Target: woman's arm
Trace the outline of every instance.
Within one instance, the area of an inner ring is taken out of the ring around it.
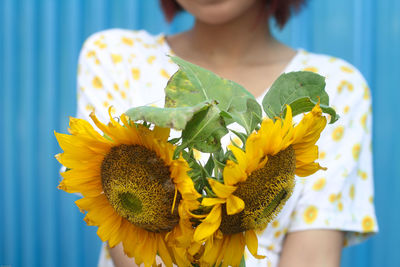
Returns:
[[[305,231],[301,231],[289,233],[284,241],[279,267],[336,267],[340,266],[340,261],[344,238],[343,232],[334,230],[307,230]]]

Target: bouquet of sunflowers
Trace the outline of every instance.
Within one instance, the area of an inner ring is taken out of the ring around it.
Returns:
[[[244,265],[243,255],[245,246],[255,258],[264,258],[258,252],[258,242],[256,231],[264,229],[277,214],[290,196],[295,185],[295,175],[304,177],[324,168],[315,162],[318,158],[318,148],[315,144],[327,122],[326,113],[332,124],[339,117],[329,105],[329,97],[325,91],[325,82],[323,77],[311,72],[294,72],[281,75],[271,87],[260,105],[251,94],[238,84],[222,78],[207,70],[176,57],[171,58],[180,68],[170,79],[165,89],[165,108],[146,106],[134,107],[115,119],[109,108],[110,120],[108,124],[99,121],[93,112],[90,116],[93,122],[102,133],[94,129],[90,123],[82,119],[70,118],[69,134],[55,133],[60,146],[64,152],[56,156],[59,162],[67,168],[58,188],[70,193],[80,193],[83,197],[75,202],[82,212],[87,212],[84,220],[89,225],[98,226],[98,236],[112,247],[122,242],[125,253],[147,267],[155,264],[156,255],[160,256],[166,266],[235,266]],[[233,142],[225,148],[221,143],[221,138],[228,134],[239,137],[241,146]],[[208,158],[203,162],[197,161],[194,154],[199,151]],[[293,124],[292,117],[306,113],[297,125]],[[174,138],[170,138],[170,128],[179,134]],[[234,130],[227,126],[235,124],[243,130]],[[262,108],[268,118],[263,119]]]

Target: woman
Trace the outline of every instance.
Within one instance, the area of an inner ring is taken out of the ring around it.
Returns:
[[[143,31],[110,30],[95,34],[88,39],[81,52],[78,79],[78,116],[86,118],[94,107],[101,121],[107,121],[107,107],[112,104],[120,114],[132,106],[149,105],[163,106],[164,97],[163,89],[168,79],[177,69],[166,55],[173,53],[186,60],[201,66],[244,86],[260,101],[274,80],[283,72],[306,70],[317,72],[326,77],[327,88],[332,104],[342,117],[334,126],[329,125],[319,140],[321,165],[328,166],[328,171],[317,173],[303,180],[298,179],[294,193],[276,220],[259,236],[260,254],[268,256],[263,260],[255,260],[249,255],[246,266],[328,266],[339,266],[342,246],[358,242],[377,230],[373,204],[371,157],[371,118],[369,90],[363,78],[355,68],[343,60],[292,49],[277,41],[269,31],[268,17],[273,16],[281,28],[288,20],[291,8],[299,8],[304,1],[298,0],[176,0],[163,0],[162,4],[167,18],[171,19],[178,10],[183,8],[195,17],[195,24],[189,31],[171,36],[153,36]],[[123,254],[121,245],[109,250],[115,266],[135,266],[134,261]],[[104,248],[99,266],[113,266]]]

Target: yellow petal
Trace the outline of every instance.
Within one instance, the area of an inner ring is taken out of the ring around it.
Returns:
[[[162,141],[167,141],[170,134],[170,128],[166,128],[155,126],[153,130],[153,131],[155,138],[156,138]]]
[[[209,178],[208,181],[214,193],[220,198],[226,198],[232,194],[237,188],[236,186],[226,185],[223,184],[213,179]]]
[[[317,163],[313,162],[314,163],[311,163],[299,166],[296,166],[295,174],[301,177],[305,177],[310,175],[313,174],[319,170],[326,170],[327,168],[321,166]]]
[[[117,229],[110,237],[108,241],[109,246],[112,247],[116,246],[118,244],[124,239],[126,230],[127,230],[126,227],[122,223],[124,219],[123,218],[119,218],[118,224],[119,222],[119,226]]]
[[[80,137],[72,135],[58,133],[54,132],[57,140],[60,146],[64,152],[74,155],[74,157],[84,160],[90,160],[91,157],[99,154],[104,154],[109,150],[110,146],[107,144],[99,141],[91,140],[91,143],[87,142]]]
[[[155,261],[155,259],[157,252],[157,240],[155,236],[156,235],[158,234],[154,233],[149,233],[149,237],[146,242],[145,245],[142,250],[143,256],[143,262],[145,266],[146,267],[151,267]]]
[[[177,266],[182,266],[187,267],[191,266],[191,264],[187,257],[186,252],[186,248],[173,247],[171,248],[174,256],[175,261]]]
[[[282,127],[282,123],[281,119],[277,119],[279,120],[276,120],[272,129],[269,133],[269,137],[267,137],[268,143],[268,144],[264,149],[265,154],[270,155],[274,155],[280,151],[281,149],[282,137],[281,133]]]
[[[212,235],[219,228],[221,221],[221,206],[219,205],[215,205],[209,214],[203,221],[196,229],[194,234],[193,239],[196,242],[204,242],[204,240]]]
[[[106,125],[99,121],[98,119],[93,112],[90,115],[90,116],[92,120],[99,129],[110,138],[117,144],[127,144],[131,143],[132,136],[131,132],[133,131],[133,127],[129,129],[122,126],[112,118],[111,113],[110,116],[110,124]]]
[[[245,205],[243,200],[238,197],[234,195],[231,195],[227,198],[226,203],[227,213],[228,215],[232,215],[240,212],[244,209]]]
[[[286,105],[286,114],[283,125],[282,130],[282,132],[283,136],[287,134],[287,133],[292,127],[292,111],[290,105]]]
[[[257,250],[258,252],[258,239],[256,233],[253,231],[255,230],[249,230],[245,232],[245,238],[248,250],[254,257],[258,259],[262,259],[266,257],[261,255],[258,255]]]
[[[294,146],[295,152],[296,163],[298,162],[305,163],[309,163],[314,162],[317,158],[318,160],[318,146],[314,145],[312,145],[304,149],[297,149]]]
[[[122,217],[114,213],[110,216],[106,217],[106,219],[103,218],[103,220],[97,231],[98,236],[100,237],[103,242],[112,239],[112,238],[118,231],[120,227]],[[120,237],[115,240],[111,242],[113,246],[121,241]]]
[[[320,100],[318,100],[318,102],[311,111],[314,116],[321,116],[322,114],[322,109],[320,107]]]
[[[294,129],[293,144],[302,143],[306,142],[307,143],[315,144],[319,137],[321,132],[325,128],[326,124],[326,118],[323,116],[321,116],[321,110],[318,104],[313,108],[313,110],[305,115],[300,122]]]
[[[172,259],[170,254],[167,248],[164,240],[162,235],[160,234],[157,235],[158,248],[158,252],[163,261],[164,264],[168,267],[172,267]]]
[[[120,227],[125,227],[126,231],[125,230],[123,241],[122,239],[125,255],[126,253],[128,257],[135,257],[135,253],[137,246],[138,239],[137,238],[136,232],[136,227],[132,225],[129,221],[125,220],[123,220],[123,226]]]
[[[85,211],[89,211],[93,209],[101,209],[104,207],[109,206],[109,203],[105,195],[103,194],[95,197],[86,197],[76,200],[75,203],[80,209],[82,212]]]
[[[71,193],[80,193],[84,196],[93,197],[100,195],[103,191],[102,187],[101,180],[90,181],[88,182],[79,180],[73,181],[75,180],[65,180],[64,178],[64,180],[60,182],[58,188],[66,192]]]
[[[237,164],[230,160],[228,160],[225,167],[224,168],[223,172],[224,184],[227,185],[231,185],[231,186],[236,184],[239,182],[244,181],[247,179],[247,175]]]
[[[224,257],[222,267],[232,266],[233,267],[237,267],[239,266],[244,253],[245,242],[242,233],[232,234],[227,247]]]
[[[233,145],[228,145],[228,147],[233,153],[237,161],[239,166],[243,172],[247,169],[247,163],[248,161],[245,152],[241,149]]]
[[[91,145],[92,150],[93,148],[97,149],[98,146],[102,143],[103,145],[107,144],[109,145],[113,142],[111,142],[99,134],[88,121],[81,119],[70,117],[69,126],[70,126],[69,131],[72,135],[81,137],[81,139],[84,139],[86,143],[90,144],[94,143],[97,145]]]
[[[193,256],[198,253],[202,246],[202,244],[200,243],[196,243],[196,242],[194,243],[189,247],[187,251],[188,251],[189,254]]]
[[[75,169],[82,168],[83,165],[88,168],[91,167],[95,167],[99,165],[99,163],[101,163],[104,158],[104,156],[102,155],[98,155],[94,156],[89,160],[80,160],[75,157],[75,156],[68,153],[62,153],[56,155],[56,159],[64,166],[71,169]]]
[[[211,240],[211,238],[206,242],[203,256],[201,259],[202,263],[201,266],[214,266],[217,260],[218,256],[222,254],[221,252],[223,247],[223,238],[215,238],[215,234],[214,236]]]
[[[230,243],[230,240],[232,235],[225,235],[222,240],[223,240],[223,242],[221,246],[221,250],[219,255],[218,256],[216,261],[215,266],[220,266],[221,263],[224,258],[225,258],[227,249]]]
[[[263,151],[260,146],[259,142],[260,136],[256,134],[251,134],[248,138],[246,142],[246,153],[248,158],[250,159],[247,165],[246,174],[249,175],[255,170],[257,169],[260,161],[263,155]]]
[[[201,205],[206,206],[213,206],[217,204],[221,204],[226,202],[226,199],[216,198],[204,198],[201,203]]]

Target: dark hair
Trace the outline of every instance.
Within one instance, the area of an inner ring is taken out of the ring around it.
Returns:
[[[268,7],[267,14],[270,16],[274,17],[275,20],[280,28],[283,28],[289,19],[293,11],[298,12],[307,0],[264,0]],[[168,22],[172,21],[175,16],[178,12],[183,10],[181,6],[174,0],[160,0],[163,11]]]

